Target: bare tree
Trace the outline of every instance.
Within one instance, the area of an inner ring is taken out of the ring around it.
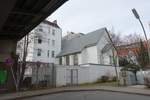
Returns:
[[[30,44],[33,44],[38,42],[40,38],[40,41],[44,42],[48,42],[48,39],[43,35],[44,33],[42,34],[37,32],[36,29],[32,32],[31,32],[27,35],[20,41],[19,41],[17,46],[19,53],[19,60],[18,64],[19,68],[18,71],[19,75],[18,75],[19,77],[18,78],[19,82],[18,80],[19,87],[22,87],[23,85],[23,81],[27,64],[27,59],[29,52],[30,49],[33,49]]]
[[[133,34],[129,34],[125,36],[124,36],[122,40],[123,40],[124,44],[130,44],[140,42],[140,39],[144,40],[143,39],[143,38],[140,34],[134,33]]]
[[[23,84],[23,81],[26,68],[27,60],[27,58],[28,52],[30,48],[29,49],[29,44],[34,42],[34,34],[35,33],[31,32],[24,37],[23,38],[23,39],[18,42],[17,47],[17,53],[18,57],[17,60],[18,58],[16,73],[16,82],[19,90]]]
[[[121,37],[121,33],[119,32],[115,32],[114,28],[112,26],[112,29],[108,32],[110,33],[110,37],[114,45],[117,46],[121,45],[123,41],[122,41]]]

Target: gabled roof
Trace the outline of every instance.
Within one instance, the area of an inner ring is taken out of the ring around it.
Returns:
[[[89,33],[80,37],[74,38],[70,40],[63,40],[62,43],[62,51],[56,56],[58,57],[66,55],[80,52],[85,48],[87,47],[96,45],[99,41],[103,34],[108,34],[107,31],[107,29],[106,28],[102,28],[100,29],[99,29],[95,31]]]
[[[44,23],[52,26],[57,28],[61,28],[58,26],[59,25],[53,22],[47,21],[49,20],[45,20],[41,23]]]

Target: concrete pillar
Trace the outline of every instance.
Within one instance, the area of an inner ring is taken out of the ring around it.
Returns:
[[[7,77],[7,82],[4,87],[9,88],[7,89],[11,89],[15,88],[14,85],[12,75],[10,68],[11,67],[6,66],[5,61],[6,59],[11,57],[11,52],[12,52],[16,53],[16,49],[17,41],[13,40],[8,40],[10,39],[6,40],[0,40],[0,68],[4,69],[5,71],[6,69],[8,74],[7,75],[8,79]]]
[[[70,60],[70,64],[68,65],[74,65],[74,62],[73,55],[70,55],[69,58]]]
[[[16,52],[16,49],[17,41],[9,40],[0,40],[0,62],[5,62],[5,59],[9,58],[11,53],[12,52]]]
[[[55,64],[58,64],[59,66],[59,62],[60,58],[55,58]]]
[[[64,57],[66,56],[62,57],[62,65],[66,65],[66,57]]]

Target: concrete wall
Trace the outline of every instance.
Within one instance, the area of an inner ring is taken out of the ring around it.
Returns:
[[[62,67],[57,68],[59,67],[57,67],[56,72],[56,86],[65,86],[66,84],[66,70],[67,72],[66,68]]]
[[[110,77],[115,76],[116,76],[115,69],[115,68],[111,66],[97,65],[88,65],[72,66],[63,66],[57,65],[56,70],[56,85],[59,86],[67,85],[67,78],[68,78],[67,74],[67,70],[76,69],[78,70],[78,84],[88,83],[92,83],[96,81],[97,81],[97,79],[101,78],[101,76],[105,75]],[[120,68],[117,68],[119,74],[120,71]]]
[[[88,81],[93,82],[97,81],[97,79],[101,78],[101,76],[105,75],[106,76],[113,77],[111,76],[116,76],[115,67],[102,65],[89,65],[90,74],[89,72],[90,76],[90,80]],[[120,72],[120,68],[119,67],[117,68],[118,72]]]
[[[74,69],[78,70],[78,82],[79,84],[86,83],[89,81],[89,68],[87,67],[71,66],[62,66],[58,65],[56,68],[56,85],[57,87],[62,86],[68,85],[67,84],[68,79],[70,76],[69,74],[69,77],[67,71],[72,71],[70,70]]]
[[[61,86],[65,86],[66,85],[70,82],[71,85],[71,74],[69,74],[72,70],[76,70],[77,72],[77,76],[73,78],[75,78],[76,81],[77,79],[77,84],[92,83],[97,81],[97,79],[102,78],[100,77],[104,75],[106,76],[113,77],[111,76],[116,76],[115,69],[114,67],[101,65],[94,65],[90,64],[77,66],[69,66],[55,65],[56,71],[55,73],[52,72],[52,67],[50,65],[44,64],[40,66],[38,74],[38,82],[46,80],[45,79],[45,75],[49,75],[49,83],[52,83],[52,81],[56,80],[56,85],[57,87]],[[32,70],[32,84],[36,84],[37,82],[36,77],[37,79],[36,75],[37,75],[36,71],[37,71],[36,65],[32,66],[33,69]],[[119,74],[120,71],[120,68],[117,68]],[[54,76],[56,76],[54,80],[52,78],[54,74]],[[53,75],[51,74],[53,73]]]
[[[82,67],[78,69],[78,84],[80,84],[89,83],[90,73],[89,75],[90,71],[88,67]]]

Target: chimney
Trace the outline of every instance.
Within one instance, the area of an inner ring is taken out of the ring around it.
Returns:
[[[57,24],[57,20],[54,20],[53,23]]]

